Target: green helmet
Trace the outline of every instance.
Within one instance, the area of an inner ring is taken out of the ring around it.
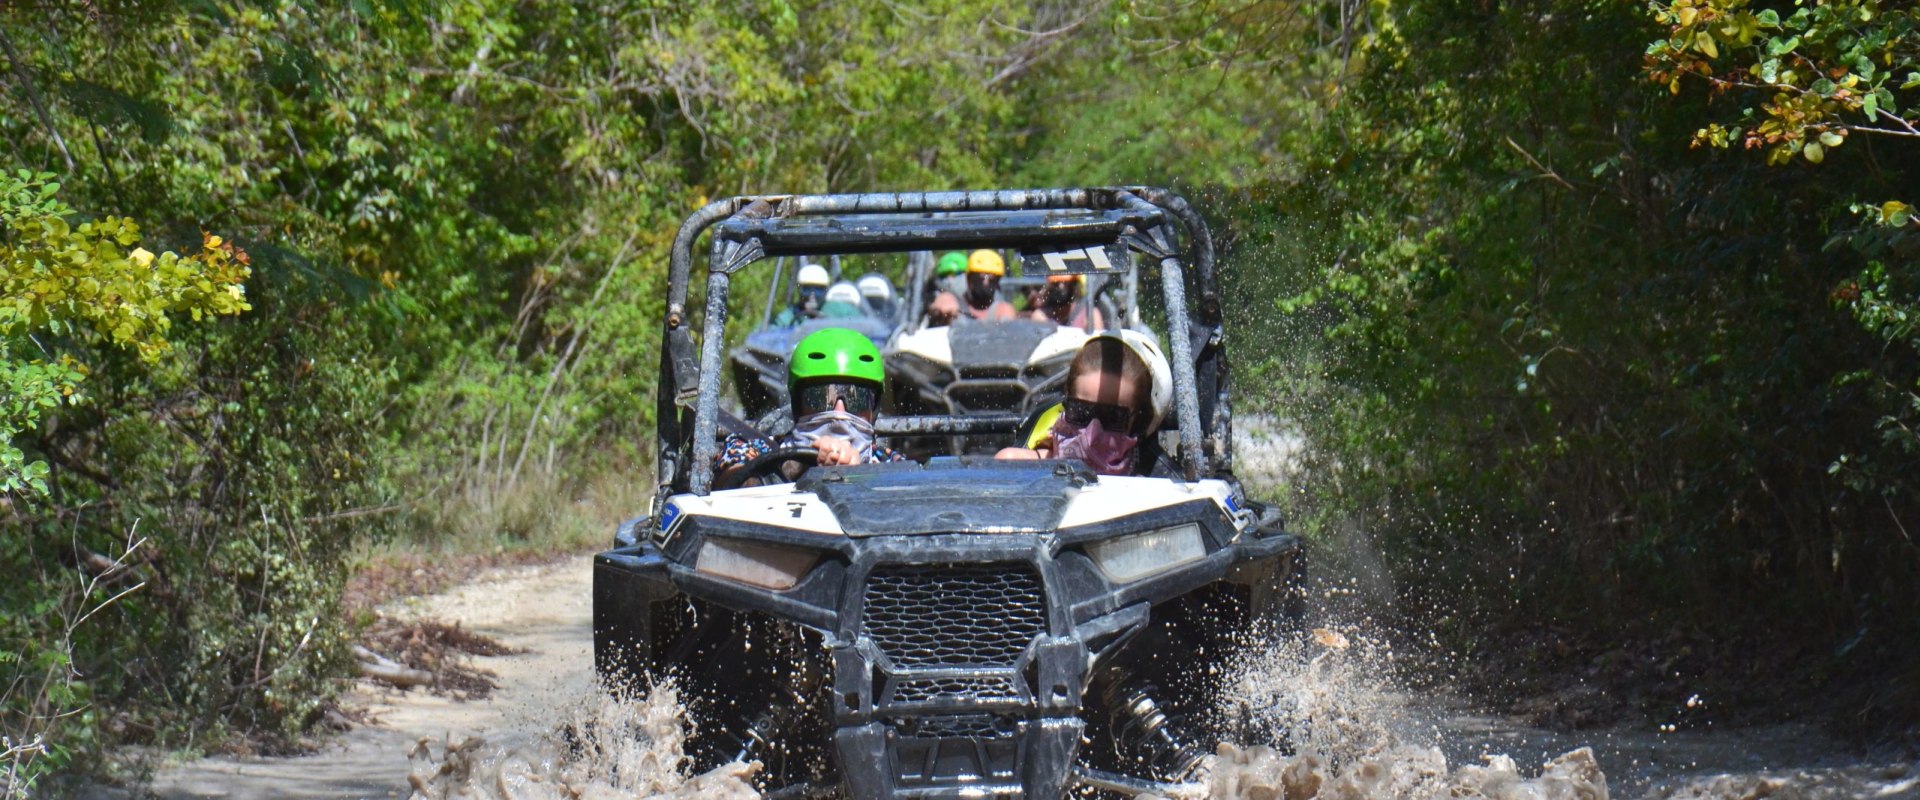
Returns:
[[[942,277],[959,274],[966,272],[968,265],[968,259],[966,255],[957,251],[944,254],[939,260],[936,269],[936,276]]]
[[[848,378],[867,381],[879,386],[884,383],[884,368],[880,351],[864,334],[846,328],[825,328],[808,335],[798,343],[788,363],[790,387],[803,380],[818,378]]]

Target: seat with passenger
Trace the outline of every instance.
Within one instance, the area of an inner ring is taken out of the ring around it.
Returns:
[[[998,452],[996,457],[1010,459],[1062,458],[1083,460],[1098,475],[1140,475],[1159,464],[1141,462],[1142,443],[1159,431],[1172,396],[1171,370],[1157,343],[1150,336],[1130,329],[1100,333],[1085,342],[1068,368],[1066,399],[1038,414],[1025,447],[1007,447]]]
[[[952,293],[942,292],[929,306],[928,315],[931,326],[947,325],[961,320],[995,322],[1017,318],[1017,312],[1011,304],[1000,298],[1000,283],[1006,272],[1004,258],[997,252],[982,249],[973,251],[967,258],[966,275],[966,289],[963,297],[955,297]]]
[[[776,441],[768,437],[734,434],[727,437],[716,459],[716,473],[721,476],[723,485],[741,480],[737,472],[762,456],[782,449],[811,448],[818,452],[817,465],[834,466],[906,460],[905,456],[890,448],[876,445],[874,426],[885,378],[882,356],[870,339],[855,330],[827,327],[802,338],[788,360],[789,394],[794,422],[792,432]]]
[[[893,285],[886,277],[878,273],[868,273],[860,278],[855,284],[863,300],[865,313],[874,319],[890,320],[895,317],[896,309],[894,299],[895,294]]]
[[[806,264],[799,269],[796,277],[797,294],[791,307],[782,310],[772,321],[773,326],[786,328],[795,327],[811,319],[822,318],[845,318],[859,315],[858,309],[842,303],[831,302],[829,285],[832,280],[826,268],[817,264]]]
[[[1028,294],[1030,319],[1050,321],[1063,326],[1098,331],[1106,327],[1104,315],[1085,295],[1086,275],[1049,275],[1046,282]]]

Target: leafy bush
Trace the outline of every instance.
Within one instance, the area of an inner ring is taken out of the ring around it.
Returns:
[[[1529,6],[1428,2],[1386,11],[1304,177],[1265,191],[1290,203],[1265,213],[1338,225],[1329,251],[1283,255],[1283,269],[1304,275],[1276,310],[1308,327],[1306,371],[1279,370],[1311,447],[1298,498],[1323,519],[1360,519],[1378,531],[1416,608],[1475,606],[1503,618],[1592,620],[1627,629],[1651,620],[1788,639],[1833,656],[1800,665],[1811,674],[1911,663],[1920,561],[1906,533],[1920,510],[1911,479],[1920,463],[1906,437],[1916,374],[1910,316],[1912,245],[1909,235],[1853,213],[1861,201],[1890,221],[1881,199],[1912,186],[1920,154],[1899,139],[1780,166],[1690,147],[1690,133],[1742,104],[1648,90],[1646,57],[1658,23],[1641,8],[1573,2]],[[1728,33],[1704,16],[1675,22],[1702,37]],[[1719,54],[1738,70],[1747,62],[1722,40]]]
[[[169,250],[158,256],[138,246],[139,227],[122,217],[80,222],[56,196],[59,186],[49,174],[20,170],[0,182],[0,384],[0,512],[15,520],[48,504],[48,462],[29,456],[15,442],[65,410],[99,412],[81,386],[91,370],[81,358],[90,348],[128,374],[144,375],[173,350],[168,335],[173,315],[231,315],[249,310],[242,282],[248,277],[247,255],[214,236],[205,236],[201,251],[185,258]],[[123,541],[111,558],[82,545],[77,535],[66,541],[58,517],[36,524],[30,523],[0,542],[0,563],[14,579],[0,594],[0,628],[7,643],[0,659],[19,673],[4,694],[5,798],[29,791],[44,772],[64,766],[76,750],[94,742],[92,701],[98,682],[84,679],[93,663],[75,653],[105,622],[83,629],[82,624],[145,585],[127,565],[146,554],[141,541]],[[114,359],[113,348],[134,350],[135,359]],[[28,444],[38,452],[47,448],[43,439]]]

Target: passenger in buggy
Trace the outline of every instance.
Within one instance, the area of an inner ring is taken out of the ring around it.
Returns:
[[[796,279],[798,292],[793,305],[781,311],[771,323],[776,327],[789,328],[818,317],[839,318],[859,315],[858,309],[842,303],[830,303],[829,292],[830,277],[826,268],[817,264],[806,264],[799,269]]]
[[[956,298],[954,307],[957,311],[957,298],[966,292],[966,276],[968,260],[966,254],[958,251],[950,251],[941,255],[937,263],[934,275],[928,284],[928,292],[927,296],[936,300],[942,295],[951,295]]]
[[[775,450],[810,447],[818,451],[820,467],[907,460],[902,453],[876,444],[873,423],[879,408],[885,376],[881,353],[863,333],[843,328],[824,328],[800,340],[788,361],[789,387],[794,425],[792,432],[776,441],[769,438],[736,434],[729,435],[716,459],[717,473],[724,477]]]
[[[865,313],[871,318],[885,320],[893,319],[896,311],[894,299],[895,293],[892,283],[884,276],[877,273],[868,273],[859,279],[856,284],[863,301]]]
[[[978,321],[995,322],[1017,318],[1018,314],[1012,305],[999,296],[1000,283],[1006,272],[1005,261],[999,253],[985,249],[973,251],[967,258],[966,276],[966,289],[962,298],[943,292],[930,303],[928,313],[930,326],[939,326],[961,321]]]
[[[1155,464],[1141,463],[1142,442],[1158,431],[1171,400],[1171,369],[1153,338],[1133,330],[1103,332],[1089,339],[1070,364],[1066,378],[1067,394],[1063,402],[1038,414],[1025,447],[1005,447],[996,456],[1003,459],[1078,458],[1099,475],[1134,475]]]
[[[1106,327],[1104,317],[1090,301],[1085,301],[1086,275],[1049,275],[1044,285],[1034,287],[1028,297],[1030,318],[1039,321],[1052,321],[1059,325],[1087,330],[1099,330]]]

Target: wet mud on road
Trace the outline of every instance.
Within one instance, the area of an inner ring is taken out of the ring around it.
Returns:
[[[1559,734],[1479,711],[1443,693],[1402,691],[1381,682],[1379,664],[1356,630],[1354,646],[1308,643],[1309,653],[1270,653],[1247,660],[1233,700],[1265,709],[1273,726],[1292,725],[1299,756],[1283,757],[1267,747],[1273,728],[1252,730],[1218,760],[1209,797],[1803,798],[1920,798],[1920,763],[1860,757],[1810,726],[1773,726],[1732,730],[1661,730],[1651,724]],[[474,660],[496,674],[501,688],[486,699],[464,701],[358,683],[344,701],[370,719],[307,756],[288,758],[214,757],[160,769],[149,790],[160,798],[615,797],[747,795],[739,767],[688,780],[676,774],[678,708],[666,697],[628,705],[604,701],[591,683],[590,561],[583,557],[560,564],[497,571],[443,594],[412,599],[385,610],[391,615],[455,622],[524,652]],[[569,725],[606,731],[605,740],[583,748],[561,744],[554,731]],[[129,797],[125,790],[99,790],[88,797]]]

